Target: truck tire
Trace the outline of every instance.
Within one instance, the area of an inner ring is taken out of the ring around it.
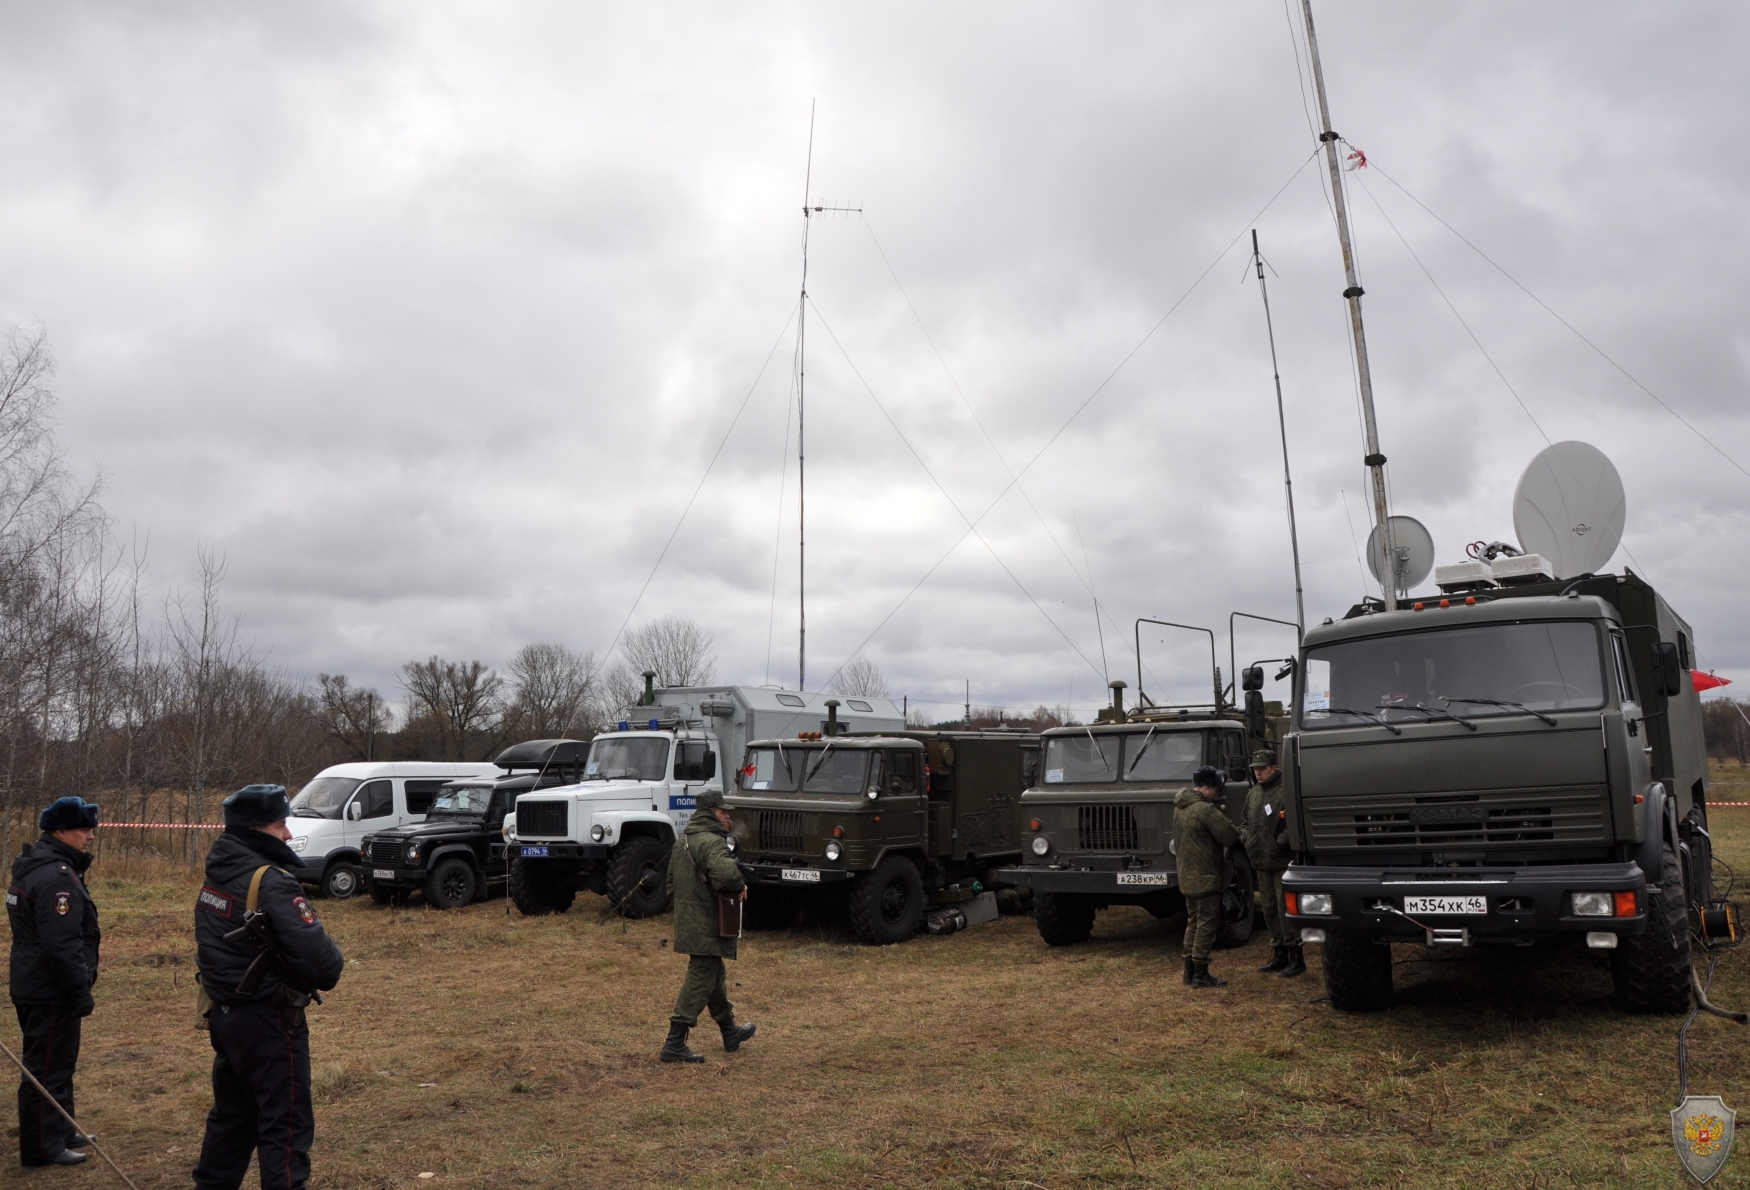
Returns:
[[[1343,1012],[1371,1012],[1384,1010],[1392,1004],[1392,964],[1390,948],[1359,935],[1329,930],[1321,949],[1326,988],[1333,1007]]]
[[[362,876],[361,869],[352,863],[338,862],[328,865],[321,883],[321,889],[325,896],[334,899],[347,899],[357,894],[362,889]]]
[[[1611,960],[1616,994],[1623,1008],[1632,1013],[1672,1015],[1685,1012],[1690,1008],[1693,963],[1687,911],[1678,859],[1669,843],[1664,844],[1661,856],[1660,893],[1647,892],[1646,925],[1641,934],[1621,938]]]
[[[477,889],[477,879],[472,866],[464,859],[453,857],[440,862],[429,875],[424,888],[427,904],[437,909],[453,909],[469,904],[474,900]]]
[[[1247,943],[1253,931],[1256,881],[1247,856],[1241,851],[1233,855],[1232,869],[1223,899],[1224,920],[1214,945],[1219,949],[1241,947]],[[1238,901],[1238,908],[1230,911],[1230,906],[1236,897]]]
[[[1033,914],[1041,937],[1049,946],[1060,947],[1085,942],[1090,937],[1095,920],[1096,908],[1090,898],[1083,895],[1035,891],[1033,901]]]
[[[788,928],[796,919],[798,908],[796,902],[779,890],[762,887],[750,887],[744,909],[744,922],[746,929],[754,931],[770,931]]]
[[[884,945],[905,941],[916,933],[920,924],[924,901],[922,881],[916,866],[903,856],[888,856],[872,871],[856,879],[851,889],[848,908],[851,925],[860,940],[869,945]]]
[[[669,909],[669,895],[667,889],[667,871],[671,848],[660,839],[641,835],[622,843],[608,861],[607,887],[610,903],[626,918],[643,918],[657,915]]]
[[[537,916],[565,912],[572,905],[576,894],[568,873],[548,860],[531,860],[518,857],[512,861],[509,879],[509,892],[514,904],[524,916]]]

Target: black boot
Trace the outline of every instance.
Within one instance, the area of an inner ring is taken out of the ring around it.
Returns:
[[[1291,978],[1303,974],[1307,969],[1304,959],[1304,951],[1301,945],[1296,944],[1288,947],[1288,962],[1280,972],[1280,976],[1284,978]]]
[[[1228,982],[1209,973],[1207,961],[1198,961],[1193,964],[1193,970],[1190,986],[1195,988],[1226,987]]]
[[[1269,972],[1278,971],[1289,965],[1288,946],[1275,946],[1272,953],[1272,957],[1256,969],[1260,972]]]
[[[753,1024],[736,1025],[732,1017],[727,1021],[719,1022],[725,1052],[735,1053],[742,1043],[752,1038],[756,1032],[757,1026]]]
[[[686,1045],[689,1027],[678,1023],[671,1023],[671,1028],[665,1044],[660,1053],[660,1060],[664,1063],[704,1063],[704,1056],[693,1051]]]
[[[1183,983],[1188,986],[1192,983],[1194,964],[1192,958],[1186,957],[1184,961]]]

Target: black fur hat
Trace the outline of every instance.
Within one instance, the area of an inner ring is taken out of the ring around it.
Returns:
[[[1194,772],[1192,780],[1194,786],[1210,788],[1220,791],[1224,788],[1225,780],[1225,774],[1219,769],[1213,766],[1203,766]]]
[[[42,811],[39,820],[39,828],[45,832],[82,829],[95,829],[98,824],[99,811],[97,804],[84,802],[80,797],[68,796],[57,799]]]
[[[222,802],[225,826],[255,828],[280,822],[290,817],[291,812],[286,787],[270,784],[254,784],[243,787]]]

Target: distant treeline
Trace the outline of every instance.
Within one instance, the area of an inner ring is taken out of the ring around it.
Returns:
[[[1704,732],[1707,753],[1711,758],[1736,760],[1741,767],[1750,761],[1750,726],[1745,717],[1750,711],[1750,701],[1740,703],[1730,699],[1708,700],[1702,704]]]

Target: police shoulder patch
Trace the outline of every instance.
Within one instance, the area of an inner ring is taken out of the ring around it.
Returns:
[[[230,896],[209,886],[204,886],[199,893],[197,904],[211,912],[227,918],[231,917],[231,909],[232,901]]]
[[[306,925],[313,925],[316,921],[316,915],[314,910],[307,899],[302,896],[294,897],[292,906]]]
[[[69,913],[71,908],[71,894],[63,891],[55,894],[55,912],[60,915],[65,915]]]

